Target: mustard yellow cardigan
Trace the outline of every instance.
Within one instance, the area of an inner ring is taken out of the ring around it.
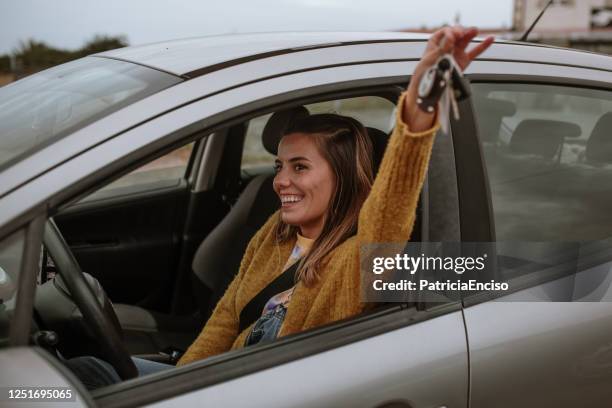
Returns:
[[[395,242],[408,240],[412,231],[419,194],[426,174],[434,137],[439,125],[420,133],[411,133],[401,118],[405,94],[399,100],[395,126],[370,193],[363,205],[359,215],[357,234],[347,240],[330,252],[323,262],[319,281],[310,287],[297,283],[278,337],[309,329],[360,313],[365,305],[360,302],[360,280],[359,247],[361,243]],[[217,305],[205,327],[177,364],[182,365],[230,350],[242,347],[252,325],[239,333],[239,316],[242,309],[263,289],[281,273],[297,238],[281,244],[276,243],[273,227],[279,215],[278,210],[252,238],[243,257],[238,273]]]

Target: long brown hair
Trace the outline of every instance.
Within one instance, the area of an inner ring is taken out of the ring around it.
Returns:
[[[296,280],[302,280],[308,287],[319,279],[319,271],[323,258],[348,238],[357,232],[358,216],[363,203],[369,194],[374,178],[372,155],[373,150],[372,143],[364,126],[358,121],[352,118],[335,114],[315,114],[295,121],[285,130],[284,135],[292,133],[307,133],[311,135],[319,151],[330,165],[335,175],[336,188],[326,212],[324,225],[320,235],[316,239],[308,254],[300,262],[296,276]],[[299,227],[284,223],[279,215],[275,229],[278,242],[285,242],[293,237],[299,231]]]

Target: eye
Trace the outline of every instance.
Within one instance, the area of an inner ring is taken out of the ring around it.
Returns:
[[[307,166],[297,163],[294,167],[295,171],[299,172],[303,170],[306,170],[307,168]]]
[[[281,170],[282,166],[280,163],[275,163],[273,166],[274,172],[277,173]]]

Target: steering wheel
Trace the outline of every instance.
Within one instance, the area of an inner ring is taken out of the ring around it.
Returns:
[[[43,241],[46,248],[53,259],[63,282],[83,316],[86,323],[92,331],[100,347],[105,360],[113,366],[119,376],[124,380],[136,377],[139,373],[127,349],[122,342],[122,332],[116,315],[106,296],[99,300],[91,286],[92,282],[88,282],[72,252],[53,220],[49,219],[46,224]]]

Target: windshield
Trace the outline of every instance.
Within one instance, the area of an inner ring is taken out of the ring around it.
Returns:
[[[123,107],[181,81],[178,77],[138,65],[126,62],[104,58],[87,57],[41,72],[0,88],[0,169],[7,167],[22,157],[31,153]]]

